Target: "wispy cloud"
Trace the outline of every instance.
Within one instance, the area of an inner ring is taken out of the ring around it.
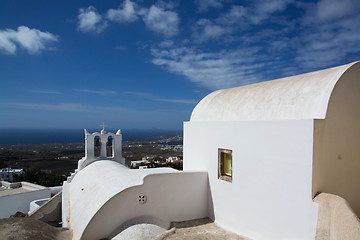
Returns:
[[[257,62],[255,61],[259,55],[256,48],[248,48],[246,52],[241,49],[224,50],[216,52],[204,52],[197,49],[186,47],[181,47],[168,50],[152,48],[152,52],[154,59],[152,60],[153,64],[161,66],[173,73],[186,76],[189,80],[209,89],[214,89],[238,86],[258,81],[264,80],[262,76],[256,70],[265,65],[261,61]]]
[[[316,8],[316,15],[320,20],[325,21],[330,21],[345,17],[351,15],[358,15],[360,10],[360,1],[356,0],[344,0],[340,1],[336,0],[320,0],[317,4],[315,10]]]
[[[78,22],[78,29],[82,32],[88,32],[99,33],[103,31],[107,26],[107,23],[103,18],[98,12],[97,9],[92,6],[89,6],[89,7],[85,9],[83,8],[79,9]]]
[[[177,41],[169,45],[161,43],[157,47],[151,46],[151,52],[153,57],[152,63],[161,67],[169,72],[184,76],[190,81],[198,84],[209,89],[217,89],[238,86],[273,79],[273,77],[282,77],[333,66],[337,60],[342,63],[340,59],[345,59],[359,51],[360,35],[360,29],[357,25],[360,21],[360,14],[354,14],[360,12],[360,2],[355,0],[347,0],[343,2],[332,0],[321,0],[316,4],[312,3],[300,4],[292,0],[276,0],[267,2],[255,1],[246,6],[234,5],[219,13],[218,17],[211,19],[199,19],[193,28],[192,39],[188,43]],[[285,11],[290,5],[298,10],[298,14],[303,16],[295,18],[289,15],[285,15]],[[219,48],[208,48],[203,42],[212,40],[214,44],[219,43]]]
[[[334,63],[338,59],[343,59],[359,51],[360,35],[360,29],[358,25],[360,21],[360,2],[355,0],[336,1],[330,0],[322,0],[315,4],[307,5],[307,13],[300,23],[305,31],[299,34],[297,42],[297,52],[296,61],[300,63],[300,65],[306,68],[321,67],[326,67]]]
[[[253,22],[253,23],[258,24],[272,16],[272,14],[284,11],[288,5],[294,2],[294,0],[274,0],[272,1],[256,1],[254,5],[254,8],[250,8],[249,11],[253,13],[247,17]]]
[[[196,41],[200,41],[201,42],[206,41],[212,39],[216,39],[226,34],[231,32],[230,28],[227,27],[222,25],[217,24],[208,19],[201,19],[199,20],[198,20],[194,29],[196,29],[195,30],[192,36]]]
[[[147,99],[152,101],[156,101],[173,103],[190,104],[196,104],[198,101],[193,100],[189,99],[176,99],[162,98],[152,94],[141,92],[125,92],[125,94],[135,96],[141,98]]]
[[[285,10],[288,5],[292,3],[293,0],[275,0],[273,1],[255,1],[251,3],[253,4],[248,6],[236,5],[232,5],[228,11],[222,12],[219,15],[219,16],[213,19],[207,19],[203,18],[198,20],[193,30],[193,34],[192,36],[194,40],[202,42],[219,38],[225,35],[229,38],[233,34],[239,33],[239,31],[243,31],[249,28],[250,26],[259,25],[263,23],[271,18],[273,14],[281,12]],[[214,2],[221,3],[221,1],[216,1]]]
[[[114,48],[119,51],[123,51],[127,49],[127,47],[122,45],[118,45]]]
[[[14,30],[10,29],[0,30],[0,52],[11,55],[15,55],[17,51],[17,47],[19,46],[22,48],[26,49],[29,54],[38,54],[44,50],[48,50],[53,49],[47,46],[54,42],[58,42],[58,37],[51,33],[47,32],[43,32],[37,29],[31,29],[25,26],[21,26]]]
[[[194,100],[188,99],[174,99],[162,98],[158,98],[157,101],[167,102],[172,103],[189,104],[196,104],[199,102]]]
[[[113,96],[119,94],[115,91],[103,89],[99,90],[79,89],[74,89],[74,91],[79,92],[93,94],[105,96]]]
[[[58,95],[63,94],[62,92],[49,90],[40,90],[32,89],[28,89],[25,91],[33,93],[48,94],[54,94]]]
[[[226,25],[230,25],[237,24],[235,25],[243,24],[245,23],[243,23],[248,15],[248,9],[240,5],[233,5],[229,11],[221,14],[215,21],[219,24]]]
[[[139,19],[137,15],[139,13],[134,9],[138,7],[137,6],[136,3],[132,2],[129,0],[125,0],[122,5],[122,6],[117,9],[109,9],[106,14],[106,18],[112,21],[120,23],[128,23],[137,21]]]
[[[179,18],[177,13],[173,11],[167,10],[164,9],[155,5],[153,5],[148,10],[144,12],[143,17],[143,21],[145,22],[146,26],[146,27],[155,32],[161,34],[165,36],[172,36],[177,35],[179,31],[178,28],[180,22],[180,18]]]
[[[194,1],[198,8],[198,9],[200,12],[207,11],[212,8],[217,9],[219,9],[223,7],[223,4],[224,0],[196,0]]]
[[[316,3],[305,2],[298,2],[293,0],[253,1],[246,5],[241,3],[222,0],[194,0],[199,11],[217,10],[212,12],[212,18],[190,19],[193,25],[187,38],[178,38],[180,31],[180,17],[175,10],[177,5],[162,1],[158,1],[149,7],[142,7],[140,2],[125,0],[118,9],[109,9],[106,15],[107,19],[119,23],[129,23],[142,20],[149,30],[165,37],[157,46],[153,43],[148,44],[152,57],[151,62],[171,73],[185,76],[188,80],[208,89],[214,89],[231,87],[273,79],[273,76],[279,77],[297,74],[325,67],[329,67],[338,59],[345,59],[355,51],[359,52],[360,29],[357,25],[360,20],[360,2],[356,0],[320,0]],[[92,6],[86,10],[82,9],[84,14],[88,12],[93,14],[92,21],[88,21],[90,26],[100,24],[104,21]],[[152,96],[147,99],[161,101],[160,97]],[[296,13],[295,17],[291,11],[285,11],[291,7]],[[98,93],[87,91],[96,95]],[[213,45],[207,45],[206,41]]]

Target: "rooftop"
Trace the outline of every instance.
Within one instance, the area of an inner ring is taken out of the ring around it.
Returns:
[[[318,71],[254,84],[216,91],[203,98],[193,110],[190,121],[192,122],[205,121],[232,121],[263,120],[317,119],[324,119],[326,114],[329,100],[334,87],[342,77],[360,67],[359,61],[354,63]]]
[[[47,187],[42,186],[35,184],[27,182],[22,182],[10,183],[5,181],[1,181],[0,184],[0,197],[6,196],[8,195],[19,194],[27,192],[35,191],[37,190],[46,189]]]

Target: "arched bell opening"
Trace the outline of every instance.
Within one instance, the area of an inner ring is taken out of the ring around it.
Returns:
[[[107,140],[106,147],[106,157],[114,157],[114,140],[112,136],[109,136]]]
[[[94,139],[94,157],[100,157],[101,149],[101,143],[100,138],[99,136],[95,136]]]

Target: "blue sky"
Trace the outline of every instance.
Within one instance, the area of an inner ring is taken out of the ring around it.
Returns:
[[[265,81],[340,65],[360,60],[360,0],[341,0],[298,1],[292,0],[251,1],[214,0],[174,1],[111,1],[56,1],[0,0],[0,128],[99,128],[103,121],[111,128],[146,128],[181,129],[183,121],[189,120],[191,113],[197,102],[214,90]]]

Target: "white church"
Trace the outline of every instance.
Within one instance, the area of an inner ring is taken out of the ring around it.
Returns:
[[[85,130],[86,156],[78,162],[78,168],[63,185],[62,200],[62,224],[73,231],[73,239],[110,239],[135,224],[150,223],[168,229],[172,222],[184,221],[208,217],[225,229],[254,240],[264,240],[315,239],[319,207],[313,199],[318,192],[335,194],[347,200],[356,214],[360,217],[360,61],[345,65],[320,71],[229,89],[215,91],[200,101],[193,111],[190,120],[184,123],[184,171],[179,171],[169,168],[141,169],[130,169],[125,166],[122,154],[122,137],[120,129],[115,135],[104,130],[90,134]],[[97,140],[100,144],[100,153],[96,154],[94,144]],[[106,153],[106,145],[110,140],[112,152]]]

